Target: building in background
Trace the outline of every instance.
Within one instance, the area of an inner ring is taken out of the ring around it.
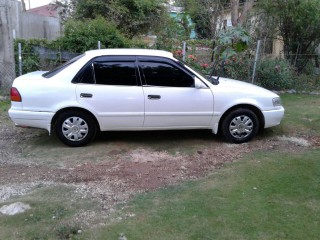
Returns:
[[[183,15],[185,14],[184,9],[183,7],[179,7],[169,4],[168,7],[168,11],[170,16],[176,20],[177,22],[181,22],[182,20]],[[196,37],[196,31],[195,33],[194,25],[190,17],[188,16],[186,16],[188,22],[188,26],[191,28],[190,39],[195,39]]]
[[[58,11],[58,6],[53,4],[48,4],[46,5],[34,8],[32,8],[26,11],[27,13],[31,13],[37,15],[46,17],[50,17],[59,18]]]
[[[35,38],[40,39],[54,40],[58,38],[61,34],[62,28],[60,19],[58,14],[58,10],[56,5],[50,4],[43,6],[27,10],[28,11],[22,11],[21,4],[16,4],[16,9],[12,9],[11,12],[13,13],[12,16],[15,20],[16,24],[13,27],[16,33],[16,38],[29,39]]]

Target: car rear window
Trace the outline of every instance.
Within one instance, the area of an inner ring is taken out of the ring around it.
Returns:
[[[119,61],[115,62],[94,62],[94,68],[95,78],[96,84],[111,85],[119,85],[136,86],[137,84],[137,79],[134,62],[122,62]]]
[[[81,55],[80,55],[70,60],[54,69],[43,74],[42,76],[46,78],[50,78],[54,76],[58,73],[62,71],[62,70],[66,68],[70,65],[78,60],[84,56],[84,54],[83,54]]]

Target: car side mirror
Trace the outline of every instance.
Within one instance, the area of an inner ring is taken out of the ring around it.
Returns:
[[[194,76],[194,80],[195,86],[196,89],[200,89],[207,88],[207,87],[198,77]]]

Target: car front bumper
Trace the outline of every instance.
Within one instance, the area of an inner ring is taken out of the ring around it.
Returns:
[[[284,109],[282,106],[281,108],[274,110],[266,111],[262,111],[262,112],[264,116],[265,123],[264,128],[267,128],[275,126],[280,124],[280,123],[284,116]]]

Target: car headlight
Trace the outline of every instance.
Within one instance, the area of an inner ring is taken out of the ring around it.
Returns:
[[[275,97],[277,98],[273,98],[272,100],[274,107],[281,106],[282,106],[281,98],[279,97]]]

